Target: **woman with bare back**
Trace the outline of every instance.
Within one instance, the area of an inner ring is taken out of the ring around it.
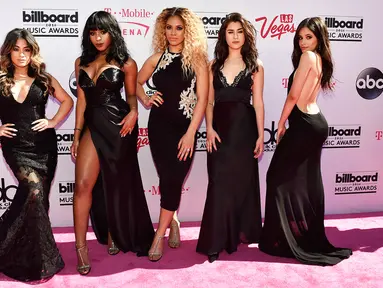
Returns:
[[[298,26],[294,39],[294,50],[292,56],[294,70],[289,79],[288,94],[279,122],[277,136],[277,146],[267,173],[266,214],[259,247],[261,251],[273,255],[284,257],[292,257],[306,264],[317,265],[334,265],[347,258],[353,253],[350,249],[342,248],[337,248],[331,245],[326,237],[324,225],[324,193],[320,166],[322,146],[327,137],[328,131],[328,125],[316,102],[320,89],[331,89],[330,83],[333,73],[333,69],[327,27],[320,17],[314,17],[303,20]],[[288,119],[289,127],[286,131],[285,124]]]

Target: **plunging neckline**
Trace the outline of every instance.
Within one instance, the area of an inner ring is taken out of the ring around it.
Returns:
[[[245,70],[246,72],[246,66],[244,69],[240,70],[234,78],[232,83],[230,84],[228,83],[227,78],[224,74],[222,70],[220,69],[219,71],[224,81],[224,84],[230,87],[232,87],[236,82],[242,75]]]
[[[98,76],[96,79],[97,80],[93,80],[86,71],[82,68],[79,69],[84,72],[89,79],[90,79],[94,86],[97,86],[98,81],[102,75],[107,70],[111,69],[115,69],[120,71],[123,72],[120,68],[112,66],[105,68]]]
[[[28,92],[27,92],[25,97],[23,101],[21,102],[20,102],[15,98],[13,93],[11,91],[11,95],[14,101],[19,104],[21,105],[21,104],[25,103],[25,102],[27,99],[30,93],[32,88],[35,83],[36,78],[34,78],[30,85]]]

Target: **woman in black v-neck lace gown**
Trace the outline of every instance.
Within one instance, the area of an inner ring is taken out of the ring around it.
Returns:
[[[46,73],[44,64],[40,64],[36,61],[39,57],[39,48],[29,31],[22,29],[13,29],[7,36],[1,51],[1,69],[8,68],[0,72],[0,119],[2,123],[0,127],[0,133],[3,155],[19,184],[10,206],[0,218],[0,271],[8,276],[21,281],[32,281],[47,280],[64,267],[64,262],[57,247],[52,233],[49,215],[49,197],[51,183],[54,177],[57,161],[57,141],[54,126],[66,117],[74,102],[54,78]],[[46,119],[45,108],[50,93],[61,103],[59,111],[51,120]],[[39,73],[29,64],[40,68]]]
[[[103,11],[96,11],[87,19],[83,34],[83,52],[81,57],[76,60],[76,74],[78,81],[75,134],[71,152],[76,161],[74,204],[74,218],[76,242],[78,261],[77,269],[80,274],[85,275],[89,273],[91,269],[86,241],[86,234],[88,227],[89,212],[91,216],[92,225],[98,241],[103,244],[108,244],[108,254],[114,255],[121,251],[126,252],[131,251],[140,256],[147,255],[154,235],[154,231],[148,209],[142,183],[137,154],[137,139],[138,135],[136,87],[137,67],[135,62],[129,55],[117,21],[111,14]],[[121,98],[121,90],[125,87],[126,101]]]
[[[209,104],[206,112],[208,157],[207,161],[209,181],[206,200],[197,247],[197,252],[208,255],[209,262],[215,261],[222,250],[226,250],[229,254],[237,251],[237,246],[241,243],[255,243],[259,241],[262,224],[260,202],[260,194],[258,164],[258,159],[263,149],[263,67],[257,56],[257,51],[255,45],[255,31],[250,23],[237,13],[231,13],[226,19],[219,31],[219,36],[215,51],[215,59],[212,65],[211,74],[213,88],[209,94]],[[231,59],[237,59],[241,50],[243,55],[240,63],[244,67],[229,84],[224,74],[236,69],[239,65]],[[229,50],[228,55],[222,55],[223,47]],[[246,50],[245,44],[252,50]]]

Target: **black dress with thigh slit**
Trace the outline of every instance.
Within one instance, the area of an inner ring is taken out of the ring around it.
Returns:
[[[119,133],[122,127],[118,125],[130,110],[129,105],[121,98],[121,92],[124,82],[124,72],[116,67],[109,67],[101,73],[95,83],[84,70],[80,69],[79,74],[79,85],[84,91],[86,99],[86,109],[84,115],[86,128],[90,130],[91,138],[96,149],[100,165],[100,173],[93,191],[93,198],[91,212],[92,225],[99,242],[103,244],[107,244],[108,231],[110,231],[112,238],[121,251],[125,252],[130,251],[135,252],[140,256],[147,254],[154,236],[154,231],[150,217],[142,183],[137,154],[138,125],[135,126],[131,134],[121,137]]]

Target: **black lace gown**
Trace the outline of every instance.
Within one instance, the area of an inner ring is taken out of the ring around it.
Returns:
[[[36,281],[48,278],[59,272],[65,266],[54,239],[48,214],[49,206],[49,196],[52,180],[54,176],[57,162],[57,143],[55,129],[47,129],[41,132],[34,132],[31,128],[34,120],[45,118],[45,107],[48,97],[44,96],[45,86],[36,79],[32,84],[24,102],[20,103],[15,100],[12,95],[8,96],[0,95],[0,117],[2,124],[11,123],[15,124],[14,128],[18,130],[17,136],[11,138],[1,137],[2,148],[4,158],[19,182],[17,190],[11,205],[0,218],[0,271],[12,278],[22,281]]]
[[[258,134],[255,110],[250,103],[253,82],[250,73],[245,69],[239,73],[232,84],[228,84],[222,72],[218,76],[214,76],[213,83],[215,91],[215,100],[213,116],[213,127],[223,143],[216,142],[218,150],[208,154],[207,162],[209,181],[207,195],[197,247],[197,252],[205,254],[214,254],[225,250],[229,253],[236,251],[239,243],[258,243],[260,236],[262,225],[260,202],[260,196],[258,160],[254,158],[254,151]]]
[[[85,122],[84,128],[90,129],[91,137],[98,154],[100,165],[100,173],[96,184],[93,190],[93,198],[91,210],[92,225],[98,241],[103,244],[107,244],[108,231],[110,231],[112,238],[121,251],[126,252],[130,251],[135,252],[139,256],[147,255],[154,236],[154,232],[145,196],[138,162],[137,151],[138,123],[131,133],[122,138],[119,133],[123,126],[117,125],[130,111],[129,105],[121,98],[121,92],[124,82],[124,72],[117,67],[109,67],[101,73],[96,82],[92,81],[84,70],[80,69],[79,74],[79,84],[85,93],[86,101],[86,109],[84,114]]]
[[[289,127],[275,151],[267,173],[267,185],[265,218],[259,247],[261,251],[271,255],[294,258],[306,264],[326,266],[327,265],[334,265],[347,258],[353,253],[350,249],[334,247],[328,240],[325,233],[324,220],[324,191],[321,174],[321,156],[322,146],[327,137],[328,131],[328,125],[322,113],[314,114],[308,114],[303,112],[295,105],[289,117]],[[292,87],[294,73],[290,75],[288,91]]]

